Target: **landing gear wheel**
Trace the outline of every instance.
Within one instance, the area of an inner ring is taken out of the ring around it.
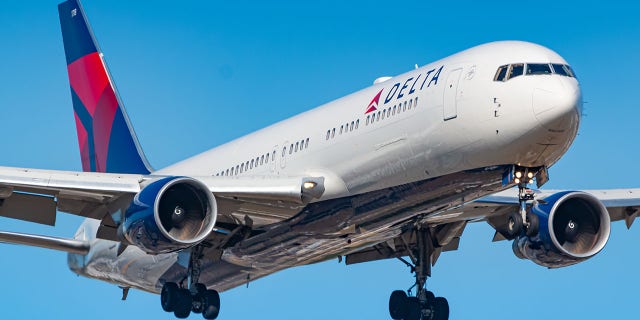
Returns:
[[[174,309],[174,315],[178,318],[182,319],[186,318],[190,315],[192,307],[193,301],[190,291],[187,289],[178,289],[177,292],[177,302]]]
[[[435,295],[430,291],[426,291],[426,302],[428,306],[433,306],[435,299]]]
[[[207,289],[205,285],[201,283],[198,283],[194,285],[195,293],[193,296],[192,312],[197,313],[202,313],[204,309],[204,294],[206,293]]]
[[[202,312],[204,319],[215,319],[218,317],[220,309],[220,300],[219,293],[214,290],[206,290],[203,295],[203,306],[204,308]]]
[[[417,297],[408,297],[406,301],[406,308],[405,313],[404,320],[420,320],[422,315],[422,309],[419,301]]]
[[[407,309],[407,301],[408,297],[406,293],[400,290],[392,291],[389,301],[389,312],[392,319],[396,320],[400,320],[405,318]]]
[[[436,297],[433,302],[433,310],[434,314],[432,318],[434,320],[448,320],[449,318],[449,307],[448,302],[445,298],[441,297]]]
[[[539,217],[535,214],[531,213],[527,213],[526,218],[527,218],[528,226],[526,231],[526,235],[530,237],[533,237],[537,235],[539,230]]]
[[[506,231],[505,237],[509,240],[513,240],[521,231],[523,227],[523,223],[522,216],[517,212],[513,212],[508,215],[507,219],[507,223],[505,231]]]
[[[161,305],[164,311],[169,312],[173,312],[178,300],[178,296],[177,292],[179,289],[176,283],[169,282],[164,284],[161,293]]]

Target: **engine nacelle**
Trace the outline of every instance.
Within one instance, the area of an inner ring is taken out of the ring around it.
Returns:
[[[554,194],[541,201],[537,202],[531,209],[531,213],[537,215],[539,222],[539,230],[537,235],[531,237],[524,235],[517,237],[513,242],[513,248],[515,255],[522,259],[528,259],[539,265],[551,268],[557,268],[572,265],[583,261],[593,256],[602,250],[607,243],[610,233],[610,218],[607,210],[600,200],[585,192],[574,192],[568,191]]]
[[[130,244],[134,245],[151,254],[167,253],[191,247],[201,242],[210,234],[215,224],[217,216],[217,205],[214,197],[206,185],[199,181],[188,177],[168,177],[152,182],[136,195],[126,212],[121,226],[120,233]]]

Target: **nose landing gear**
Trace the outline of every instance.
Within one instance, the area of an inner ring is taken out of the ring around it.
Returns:
[[[411,263],[402,258],[397,258],[411,268],[411,272],[415,274],[416,282],[407,292],[400,290],[392,291],[389,301],[389,312],[392,319],[397,320],[448,320],[449,316],[449,306],[447,300],[442,297],[437,297],[430,291],[426,290],[426,279],[431,275],[432,255],[434,251],[434,241],[428,228],[416,230],[417,246],[416,250],[410,250],[409,256],[413,263]],[[416,295],[412,296],[412,288],[416,288]]]

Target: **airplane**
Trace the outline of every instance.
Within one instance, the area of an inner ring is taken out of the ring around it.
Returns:
[[[3,241],[41,246],[70,252],[70,267],[78,274],[160,294],[163,308],[183,318],[193,311],[214,319],[220,309],[218,293],[285,268],[341,257],[349,264],[385,258],[409,257],[408,263],[416,269],[418,294],[408,297],[404,291],[393,291],[389,302],[392,319],[448,318],[448,303],[425,289],[424,282],[441,252],[455,249],[468,222],[487,221],[497,229],[496,239],[511,238],[519,255],[546,266],[557,267],[582,261],[596,254],[606,244],[609,220],[633,221],[637,200],[625,194],[572,192],[534,193],[527,188],[534,178],[541,186],[547,179],[547,169],[564,154],[576,135],[581,107],[579,84],[567,62],[546,48],[524,42],[499,42],[476,47],[392,78],[379,78],[373,86],[164,169],[152,170],[144,157],[79,3],[67,1],[59,7],[84,173],[12,168],[1,168],[3,215],[44,224],[54,224],[56,210],[95,219],[85,221],[72,240],[4,232]],[[481,198],[518,185],[518,195],[507,193]],[[587,214],[574,216],[562,209],[579,207]]]

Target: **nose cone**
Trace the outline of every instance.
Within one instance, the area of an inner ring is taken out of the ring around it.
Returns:
[[[532,104],[535,116],[541,125],[549,130],[556,131],[561,131],[577,129],[581,113],[582,103],[580,88],[575,78],[554,76],[538,84],[533,92],[533,99]]]

